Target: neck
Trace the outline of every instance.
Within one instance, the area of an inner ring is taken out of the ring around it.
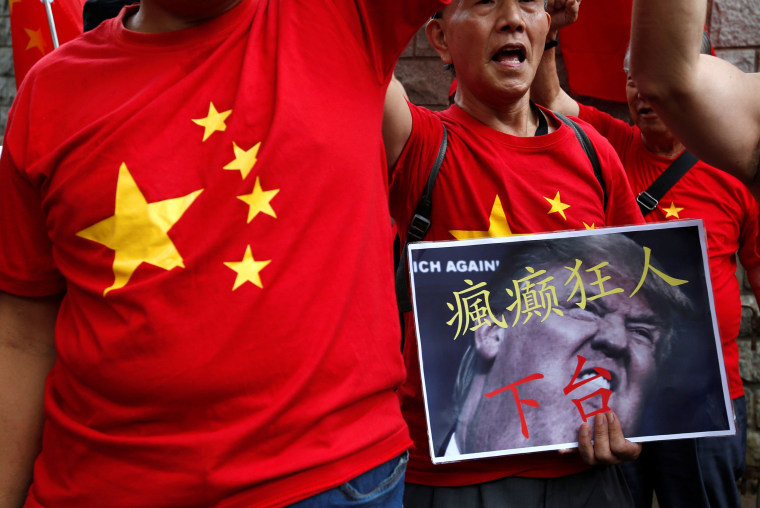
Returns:
[[[455,104],[483,124],[493,129],[506,134],[522,137],[534,137],[538,124],[538,118],[535,112],[530,108],[529,95],[526,94],[514,101],[500,103],[496,105],[480,100],[460,88],[455,97]]]
[[[646,135],[642,132],[641,134],[642,142],[649,151],[659,156],[669,158],[673,158],[679,155],[686,147],[672,135],[662,136],[658,136]]]
[[[223,14],[237,5],[242,0],[227,0],[219,2],[210,7],[193,8],[192,6],[174,11],[164,8],[149,0],[142,0],[137,12],[124,20],[125,27],[130,30],[143,33],[162,33],[180,30],[199,25]]]

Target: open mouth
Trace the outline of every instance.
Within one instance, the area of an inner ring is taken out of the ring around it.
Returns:
[[[492,58],[493,61],[506,64],[518,64],[524,62],[526,58],[524,48],[520,45],[506,45],[499,49]]]
[[[582,382],[589,379],[587,386],[591,387],[607,389],[614,392],[617,388],[619,384],[619,378],[613,373],[604,369],[605,373],[608,374],[610,379],[608,379],[601,375],[595,369],[586,369],[581,372],[577,379],[578,382]]]
[[[655,111],[650,107],[643,107],[638,110],[639,115],[642,116],[652,117],[656,115]]]

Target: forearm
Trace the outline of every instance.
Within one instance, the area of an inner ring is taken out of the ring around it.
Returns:
[[[760,74],[747,74],[725,61],[708,55],[700,55],[699,50],[705,15],[705,0],[634,0],[631,54],[631,72],[639,92],[651,105],[677,138],[701,160],[730,173],[748,183],[755,196],[759,196],[760,182],[758,169],[760,155]]]
[[[578,104],[561,88],[557,71],[556,62],[556,52],[555,48],[551,48],[544,51],[543,57],[531,87],[531,99],[538,104],[566,115],[577,116],[579,112]],[[552,30],[549,35],[548,40],[555,40],[557,31]]]
[[[0,389],[0,496],[0,508],[16,508],[23,505],[32,476],[32,465],[39,451],[43,417],[43,396],[45,379],[55,360],[53,341],[54,325],[60,301],[59,297],[39,299],[26,299],[0,293]]]
[[[390,169],[394,168],[408,140],[411,133],[412,125],[412,119],[407,102],[406,93],[404,88],[400,81],[394,75],[387,89],[384,107],[384,113],[382,127],[382,132],[386,153],[387,162]]]

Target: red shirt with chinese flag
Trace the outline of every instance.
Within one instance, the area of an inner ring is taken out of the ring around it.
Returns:
[[[739,369],[739,352],[736,340],[739,330],[741,318],[740,288],[736,275],[736,253],[744,269],[754,269],[760,262],[760,228],[758,224],[758,205],[744,185],[734,177],[699,160],[661,199],[658,206],[646,216],[647,222],[659,222],[678,219],[699,218],[703,220],[707,236],[708,263],[730,397],[737,398],[744,394]],[[667,169],[674,160],[654,154],[642,142],[640,129],[589,106],[579,105],[581,118],[591,124],[608,139],[619,154],[636,195],[645,190]]]
[[[122,17],[109,21],[44,58],[26,78],[11,113],[0,166],[0,290],[31,297],[66,291],[56,330],[57,361],[47,380],[43,445],[26,505],[64,507],[281,506],[332,488],[402,453],[411,444],[394,390],[404,379],[392,278],[391,226],[387,203],[387,179],[380,128],[385,90],[396,60],[417,29],[445,0],[362,0],[288,1],[244,0],[230,12],[194,28],[161,34],[139,34],[124,29]]]
[[[564,124],[554,132],[538,137],[515,137],[489,128],[455,105],[440,114],[411,105],[414,128],[394,171],[391,189],[391,211],[403,236],[427,181],[429,172],[439,148],[444,123],[448,131],[448,150],[433,189],[431,227],[424,240],[468,239],[644,223],[618,158],[608,142],[584,122],[579,122],[590,137],[600,159],[608,202],[607,207],[603,206],[604,193],[588,159],[572,129]],[[470,485],[510,476],[541,477],[560,477],[588,469],[577,454],[540,453],[433,465],[430,458],[418,356],[412,313],[406,313],[405,360],[409,377],[399,391],[404,416],[408,422],[415,446],[411,449],[406,479],[411,483],[439,486]]]

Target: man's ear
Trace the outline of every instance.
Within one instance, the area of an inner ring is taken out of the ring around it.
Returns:
[[[484,325],[475,330],[475,336],[474,340],[475,348],[478,354],[482,359],[490,361],[497,355],[500,345],[505,337],[505,330],[499,326],[489,325]]]
[[[437,18],[429,21],[425,28],[425,33],[429,43],[440,57],[444,63],[444,64],[453,64],[446,39],[443,19]]]

